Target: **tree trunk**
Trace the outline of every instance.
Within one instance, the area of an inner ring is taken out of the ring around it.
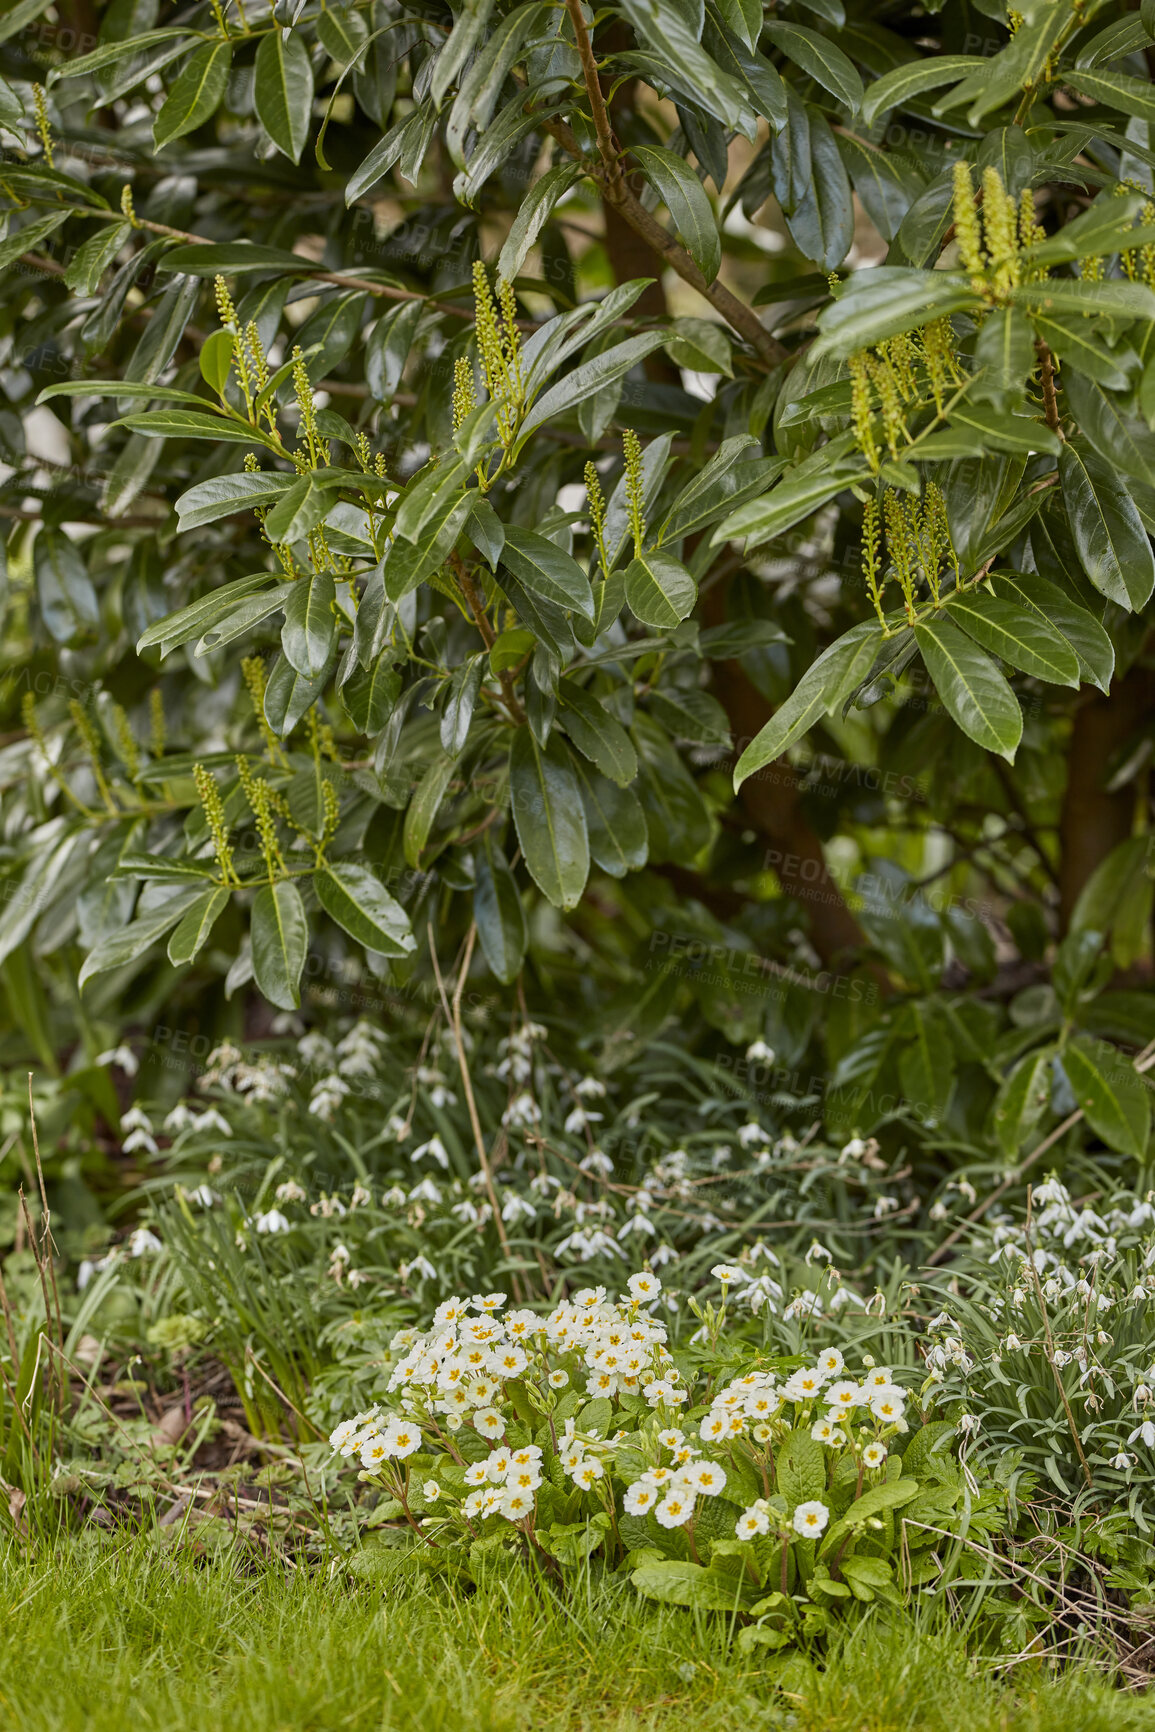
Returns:
[[[1061,932],[1066,933],[1080,893],[1101,861],[1133,832],[1136,795],[1133,780],[1111,793],[1102,786],[1110,760],[1155,710],[1155,691],[1149,669],[1137,664],[1121,679],[1113,683],[1109,695],[1095,694],[1082,703],[1075,714],[1067,762],[1068,775],[1059,824],[1060,855],[1059,874]]]

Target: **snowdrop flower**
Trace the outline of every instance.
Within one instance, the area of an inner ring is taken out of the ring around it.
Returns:
[[[1130,1456],[1126,1451],[1120,1451],[1111,1461],[1111,1466],[1118,1471],[1128,1471],[1138,1458]]]
[[[354,1188],[350,1200],[350,1208],[355,1209],[369,1205],[372,1201],[372,1192],[367,1188],[359,1183]]]
[[[1005,1339],[1004,1346],[1007,1351],[1022,1351],[1022,1344],[1018,1336],[1013,1333],[1009,1333]]]
[[[447,1172],[449,1168],[449,1160],[448,1153],[439,1136],[435,1135],[413,1150],[410,1157],[412,1164],[427,1157],[435,1160]]]
[[[1155,1448],[1155,1422],[1146,1420],[1130,1434],[1127,1440],[1129,1444],[1139,1438],[1147,1448]]]
[[[219,1200],[219,1196],[206,1184],[202,1184],[185,1193],[188,1200],[197,1204],[204,1209],[214,1207]]]
[[[805,1290],[798,1293],[790,1303],[783,1310],[783,1319],[787,1321],[820,1315],[823,1307],[821,1298],[817,1293]]]
[[[773,1064],[776,1055],[773,1049],[760,1039],[756,1039],[747,1047],[745,1057],[753,1063]]]
[[[500,1213],[504,1222],[513,1223],[520,1219],[535,1220],[538,1212],[528,1200],[517,1193],[511,1191],[506,1193]]]
[[[804,1259],[807,1264],[812,1264],[816,1261],[824,1261],[830,1264],[833,1260],[833,1253],[816,1239],[811,1242]]]
[[[135,1076],[139,1069],[139,1061],[131,1049],[124,1045],[119,1045],[98,1055],[94,1061],[95,1065],[106,1065],[115,1066],[123,1071],[129,1077]]]
[[[443,1194],[440,1188],[431,1176],[427,1176],[409,1192],[408,1201],[413,1202],[428,1202],[435,1206],[441,1203]]]
[[[138,1258],[146,1254],[158,1252],[163,1248],[160,1240],[147,1228],[137,1228],[131,1234],[128,1245],[128,1255],[133,1258]]]
[[[296,1180],[287,1180],[277,1187],[274,1194],[276,1201],[281,1203],[292,1202],[303,1202],[307,1200],[307,1192]]]
[[[822,1503],[816,1500],[797,1505],[792,1517],[792,1526],[799,1535],[806,1538],[817,1538],[825,1529],[829,1520],[829,1509]]]
[[[197,1117],[184,1102],[179,1102],[166,1116],[163,1122],[163,1128],[166,1133],[175,1136],[192,1127],[197,1123]]]
[[[197,1134],[207,1134],[211,1132],[223,1137],[232,1137],[232,1128],[227,1119],[214,1107],[209,1107],[197,1117],[194,1128]]]
[[[737,1137],[740,1144],[743,1148],[750,1148],[759,1146],[767,1141],[767,1134],[761,1125],[754,1121],[749,1121],[738,1128]]]
[[[408,1281],[411,1275],[416,1275],[418,1279],[437,1280],[437,1272],[434,1266],[423,1255],[419,1255],[411,1261],[400,1265],[398,1272],[402,1281]]]

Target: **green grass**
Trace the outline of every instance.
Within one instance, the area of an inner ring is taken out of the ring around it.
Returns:
[[[730,1650],[720,1621],[637,1602],[628,1583],[591,1583],[567,1606],[540,1592],[526,1576],[515,1575],[476,1592],[413,1582],[389,1589],[271,1564],[253,1573],[127,1539],[28,1559],[11,1550],[0,1565],[0,1727],[42,1732],[83,1727],[88,1732],[216,1732],[286,1732],[290,1729],[487,1732],[624,1732],[624,1728],[671,1729],[789,1728],[802,1732],[1133,1732],[1155,1726],[1155,1703],[1114,1691],[1087,1671],[1053,1678],[1040,1668],[1015,1668],[1013,1684],[999,1681],[948,1632],[862,1626],[804,1700],[777,1698],[756,1663]]]

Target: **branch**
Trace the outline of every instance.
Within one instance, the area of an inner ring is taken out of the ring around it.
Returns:
[[[668,233],[631,190],[621,169],[622,151],[614,136],[580,0],[566,0],[567,10],[572,23],[597,138],[600,162],[594,165],[586,157],[570,128],[547,122],[545,127],[586,169],[599,186],[602,195],[663,261],[712,305],[722,318],[750,344],[767,370],[784,360],[790,352],[770,336],[758,315],[716,279],[709,283],[689,253]]]

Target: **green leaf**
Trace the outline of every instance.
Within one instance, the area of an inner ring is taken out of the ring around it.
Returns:
[[[987,655],[946,618],[938,614],[920,622],[914,629],[916,641],[931,679],[949,714],[964,733],[985,748],[1013,762],[1022,733],[1023,714],[1010,686]]]
[[[850,180],[834,135],[828,122],[818,110],[811,110],[809,118],[810,152],[809,170],[802,196],[786,218],[793,239],[804,255],[828,271],[833,271],[846,256],[854,240],[854,206]]]
[[[994,404],[996,408],[1010,410],[1022,401],[1025,385],[1036,364],[1033,332],[1028,318],[1020,309],[1006,308],[991,313],[982,325],[976,341],[975,358],[978,376],[971,390],[971,396]]]
[[[136,643],[137,653],[159,645],[162,659],[180,644],[205,636],[216,625],[230,616],[241,602],[251,598],[263,590],[267,592],[268,612],[281,605],[287,591],[285,585],[276,583],[270,573],[259,573],[225,584],[148,628]]]
[[[1060,363],[1112,389],[1125,389],[1128,383],[1128,375],[1120,366],[1091,321],[1069,317],[1065,319],[1036,312],[1031,320],[1039,338],[1046,343]],[[1064,372],[1064,384],[1068,382],[1068,375]]]
[[[453,757],[459,756],[466,744],[477,700],[486,670],[487,657],[485,651],[479,651],[458,665],[451,678],[449,693],[441,719],[440,736],[443,750]]]
[[[101,941],[90,951],[81,968],[77,984],[81,988],[96,974],[124,966],[142,956],[181,919],[189,908],[202,897],[202,891],[193,885],[176,892],[158,907],[141,916],[120,931]]]
[[[563,162],[554,166],[538,179],[518,208],[512,225],[500,252],[497,266],[499,277],[511,282],[519,273],[527,255],[534,245],[557,205],[583,173],[581,165],[571,162]]]
[[[402,688],[402,673],[394,666],[395,652],[386,648],[367,669],[358,669],[341,688],[341,700],[355,728],[364,735],[373,736],[381,732],[393,711]]]
[[[1037,610],[1024,608],[1009,598],[989,595],[983,588],[971,587],[948,597],[949,617],[979,644],[1015,668],[1048,682],[1075,687],[1081,682],[1078,658],[1060,631],[1041,618]]]
[[[1085,70],[1073,70],[1063,73],[1063,82],[1081,94],[1092,97],[1106,105],[1145,122],[1155,121],[1155,91],[1148,80],[1120,73]]]
[[[1053,1048],[1048,1046],[1025,1055],[1009,1073],[1001,1085],[992,1110],[992,1123],[999,1146],[1010,1159],[1017,1155],[1040,1120],[1050,1102]]]
[[[269,676],[265,692],[264,707],[265,718],[279,738],[286,738],[324,691],[332,670],[332,663],[313,678],[300,674],[282,653]]]
[[[277,472],[261,472],[215,476],[190,488],[177,500],[178,532],[183,533],[244,509],[273,504],[294,485],[293,477]]]
[[[259,444],[280,453],[280,442],[265,430],[251,427],[235,418],[207,410],[200,412],[178,409],[155,410],[128,416],[113,424],[149,438],[195,438],[208,439],[214,442],[240,444],[250,448]]]
[[[980,306],[969,280],[961,272],[915,269],[893,266],[880,266],[852,275],[839,297],[818,316],[820,336],[809,353],[812,362],[826,355],[844,359],[853,353],[938,318]]]
[[[983,448],[1019,456],[1028,457],[1038,452],[1056,454],[1060,448],[1059,438],[1043,421],[1024,416],[1001,413],[984,406],[964,402],[955,405],[950,412],[951,425],[975,430],[981,439]]]
[[[213,41],[196,48],[185,63],[157,115],[153,129],[156,150],[196,129],[215,113],[225,95],[232,61],[232,42]]]
[[[516,447],[518,453],[538,428],[561,417],[620,378],[665,342],[665,332],[653,330],[631,337],[581,364],[542,395],[530,410],[519,431]]]
[[[308,949],[308,925],[301,895],[295,883],[283,880],[258,890],[253,904],[251,937],[253,973],[257,987],[267,1000],[282,1010],[297,1009],[300,1003],[299,985]]]
[[[456,759],[443,752],[432,758],[406,812],[403,834],[405,862],[413,869],[418,869],[437,815],[456,768]]]
[[[217,394],[223,396],[232,365],[236,339],[232,331],[223,329],[212,333],[204,340],[198,359],[201,376]]]
[[[1150,1101],[1147,1089],[1132,1065],[1115,1049],[1103,1043],[1076,1037],[1062,1051],[1061,1062],[1075,1097],[1093,1131],[1112,1149],[1140,1160],[1145,1157],[1150,1131]]]
[[[319,904],[340,927],[369,951],[393,957],[403,956],[416,948],[408,916],[369,868],[346,862],[334,862],[314,873],[312,882]]]
[[[601,869],[611,876],[621,878],[645,865],[648,853],[648,835],[644,812],[634,791],[616,784],[591,767],[576,763],[573,767],[578,780],[592,858]]]
[[[290,586],[284,609],[285,617],[280,640],[285,657],[296,671],[309,679],[315,678],[327,664],[337,636],[337,622],[334,610],[336,595],[333,574],[328,571],[316,571],[310,577],[295,580]]]
[[[473,911],[482,950],[493,975],[504,984],[511,984],[520,971],[528,944],[528,927],[516,881],[501,850],[493,840],[491,832],[486,832],[474,852],[475,882],[473,896]]]
[[[1110,937],[1111,956],[1120,968],[1130,968],[1145,949],[1155,893],[1155,882],[1151,870],[1152,851],[1150,836],[1141,834],[1126,839],[1114,847],[1098,865],[1082,889],[1070,918],[1070,932],[1075,933],[1091,931]]]
[[[822,1446],[812,1438],[808,1427],[800,1427],[788,1433],[776,1452],[776,1489],[785,1498],[791,1510],[800,1503],[823,1499],[826,1491],[826,1465]]]
[[[588,833],[577,777],[568,753],[555,733],[543,749],[526,725],[516,730],[510,756],[510,786],[513,816],[519,842],[528,869],[539,889],[554,906],[566,909],[574,907],[580,899],[588,877],[590,859]]]
[[[607,778],[624,788],[636,778],[638,767],[636,751],[625,729],[609,713],[601,702],[574,679],[562,679],[558,689],[559,709],[558,722],[580,752]]]
[[[1105,693],[1109,690],[1115,663],[1114,647],[1109,636],[1095,617],[1054,584],[1035,574],[995,571],[988,580],[998,595],[1007,597],[1030,612],[1046,626],[1059,631],[1069,644],[1077,657],[1082,678],[1094,684]]]
[[[218,243],[199,243],[177,246],[164,253],[157,270],[201,277],[279,272],[308,274],[317,267],[311,260],[288,251],[241,240]]]
[[[864,98],[862,81],[856,69],[844,52],[823,36],[808,28],[786,22],[766,22],[763,32],[790,60],[854,113],[861,108]]]
[[[1048,278],[1043,282],[1015,287],[1007,291],[1009,300],[1025,307],[1033,314],[1073,314],[1096,318],[1114,316],[1127,320],[1150,320],[1155,317],[1155,291],[1142,283],[1106,278],[1100,281]]]
[[[955,1055],[947,1025],[934,1013],[933,1000],[926,1003],[913,1002],[907,1007],[902,1028],[903,1042],[899,1055],[899,1074],[904,1094],[918,1115],[930,1126],[940,1122],[946,1109],[955,1075]]]
[[[843,467],[836,461],[812,465],[808,462],[786,472],[781,481],[766,494],[741,505],[723,520],[710,539],[714,547],[729,539],[744,541],[747,549],[763,544],[784,533],[837,495],[870,475],[865,460],[856,456],[853,467]]]
[[[296,30],[285,30],[278,25],[274,30],[261,36],[255,59],[254,101],[258,118],[278,149],[294,163],[298,162],[308,135],[314,91],[312,65],[301,34]]]
[[[588,577],[575,560],[554,542],[536,532],[510,524],[506,526],[501,561],[531,594],[541,597],[563,609],[576,611],[592,622],[594,616],[593,598]]]
[[[873,82],[865,93],[861,111],[864,126],[870,127],[877,116],[894,108],[905,106],[927,92],[959,81],[983,64],[980,58],[967,55],[936,55],[912,60],[891,68]]]
[[[625,595],[630,609],[643,624],[662,630],[671,630],[690,614],[696,602],[697,588],[691,575],[680,561],[663,550],[654,548],[646,551],[632,560],[625,573]]]
[[[861,623],[842,636],[816,659],[792,692],[742,754],[734,771],[734,789],[771,761],[779,757],[821,717],[836,708],[867,677],[883,641],[882,628],[874,621]]]
[[[270,541],[289,544],[301,540],[324,519],[337,501],[336,490],[319,480],[315,472],[308,472],[292,483],[269,512],[264,523],[265,532]]]
[[[1083,569],[1093,585],[1103,594],[1128,610],[1143,608],[1155,587],[1155,563],[1148,538],[1132,499],[1115,471],[1080,441],[1066,441],[1059,458],[1059,472],[1067,517]]]
[[[725,1612],[740,1610],[751,1597],[751,1592],[741,1576],[726,1577],[689,1561],[664,1559],[643,1564],[631,1571],[631,1580],[636,1589],[648,1598],[665,1603]]]
[[[108,224],[80,246],[66,267],[64,278],[66,286],[83,297],[94,294],[104,272],[131,233],[131,226],[126,222]]]
[[[214,887],[204,891],[185,913],[170,938],[168,946],[168,960],[176,966],[192,962],[205,944],[217,919],[231,898],[231,891],[222,887]]]
[[[646,178],[668,209],[676,231],[708,283],[717,276],[721,261],[721,244],[713,208],[697,174],[685,160],[671,151],[651,145],[632,145],[631,151]]]
[[[33,559],[37,597],[43,622],[52,638],[60,644],[70,644],[79,638],[95,631],[100,622],[100,609],[95,589],[80,551],[62,529],[46,528],[40,531],[34,545]]]

